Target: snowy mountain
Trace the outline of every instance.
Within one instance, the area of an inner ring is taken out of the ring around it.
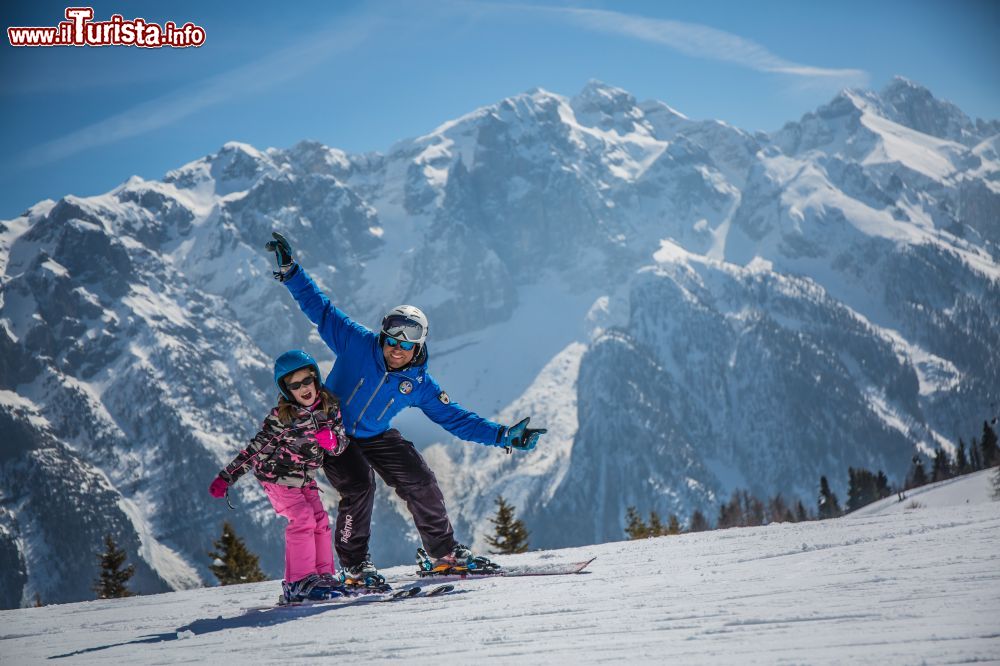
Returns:
[[[1000,122],[972,119],[917,84],[898,78],[881,91],[849,91],[769,136],[701,120],[594,80],[572,99],[537,89],[470,113],[381,153],[353,155],[312,142],[263,151],[235,141],[152,182],[135,177],[105,195],[40,202],[16,219],[0,222],[0,562],[0,606],[87,599],[102,535],[111,532],[139,566],[135,588],[146,593],[210,583],[206,554],[226,517],[274,575],[279,572],[281,529],[263,495],[249,478],[237,485],[233,513],[205,493],[209,480],[256,429],[274,397],[271,359],[290,347],[306,348],[328,369],[333,359],[283,288],[270,280],[271,260],[260,248],[274,228],[291,238],[299,260],[342,309],[369,326],[397,302],[413,302],[430,314],[430,368],[455,400],[506,423],[526,415],[550,430],[535,453],[520,455],[457,442],[418,413],[402,415],[395,424],[423,448],[447,493],[456,528],[479,544],[501,492],[527,522],[536,548],[580,545],[620,538],[627,505],[688,517],[698,507],[713,516],[718,501],[737,487],[812,500],[821,473],[842,496],[849,466],[880,469],[899,482],[911,457],[969,436],[1000,397],[1000,335]],[[383,488],[377,509],[372,553],[382,566],[410,560],[417,540],[404,509]]]
[[[0,612],[5,631],[0,640],[4,656],[21,665],[68,657],[73,663],[180,663],[248,659],[255,662],[312,659],[439,664],[443,660],[484,663],[641,663],[729,664],[733,663],[888,664],[992,662],[1000,655],[996,618],[1000,608],[1000,580],[996,577],[1000,538],[997,503],[989,501],[991,470],[921,488],[901,503],[894,496],[843,518],[820,522],[786,523],[531,553],[503,558],[510,565],[575,561],[596,556],[583,575],[459,581],[453,594],[388,604],[360,602],[247,612],[243,609],[274,603],[279,587],[277,581]],[[386,571],[397,582],[412,576],[413,565]]]

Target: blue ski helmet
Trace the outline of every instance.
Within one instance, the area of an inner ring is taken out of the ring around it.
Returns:
[[[315,374],[318,383],[322,384],[322,378],[318,364],[312,356],[305,352],[300,350],[291,350],[283,354],[276,359],[274,366],[274,380],[277,387],[281,393],[287,400],[294,401],[294,398],[286,390],[282,381],[283,377],[300,369],[308,367],[312,368]]]

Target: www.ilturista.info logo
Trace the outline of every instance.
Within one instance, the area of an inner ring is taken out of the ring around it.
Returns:
[[[206,29],[189,22],[179,27],[172,21],[166,22],[163,26],[138,18],[126,20],[119,14],[112,15],[108,21],[93,21],[94,11],[92,7],[70,7],[65,10],[66,21],[62,21],[55,27],[8,27],[7,32],[10,44],[15,47],[84,46],[133,46],[145,48],[171,47],[175,48],[200,47],[206,40]]]

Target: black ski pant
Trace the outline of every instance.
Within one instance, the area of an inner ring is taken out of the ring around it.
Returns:
[[[341,567],[353,566],[367,559],[373,507],[376,493],[375,473],[405,501],[426,550],[433,557],[440,557],[451,551],[456,544],[453,529],[448,517],[443,496],[434,474],[416,448],[395,429],[369,439],[351,438],[351,443],[340,456],[325,456],[324,474],[340,495],[334,540],[334,544]]]

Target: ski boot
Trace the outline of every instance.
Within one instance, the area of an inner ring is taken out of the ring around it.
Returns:
[[[340,576],[330,573],[319,573],[320,581],[316,587],[325,589],[329,591],[328,598],[332,598],[342,596],[347,596],[348,592],[341,580]]]
[[[329,588],[322,586],[322,580],[318,574],[311,574],[310,575],[298,581],[290,582],[286,581],[282,581],[282,599],[285,604],[300,603],[307,601],[317,601],[330,598],[331,592]]]
[[[373,591],[387,591],[392,588],[386,583],[385,577],[381,574],[370,560],[367,559],[357,565],[342,567],[340,574],[340,580],[342,585],[346,588],[362,588]]]
[[[450,553],[438,558],[431,558],[423,548],[418,548],[416,560],[422,575],[457,575],[480,574],[496,574],[502,570],[500,566],[483,556],[476,556],[465,545],[457,544]]]

